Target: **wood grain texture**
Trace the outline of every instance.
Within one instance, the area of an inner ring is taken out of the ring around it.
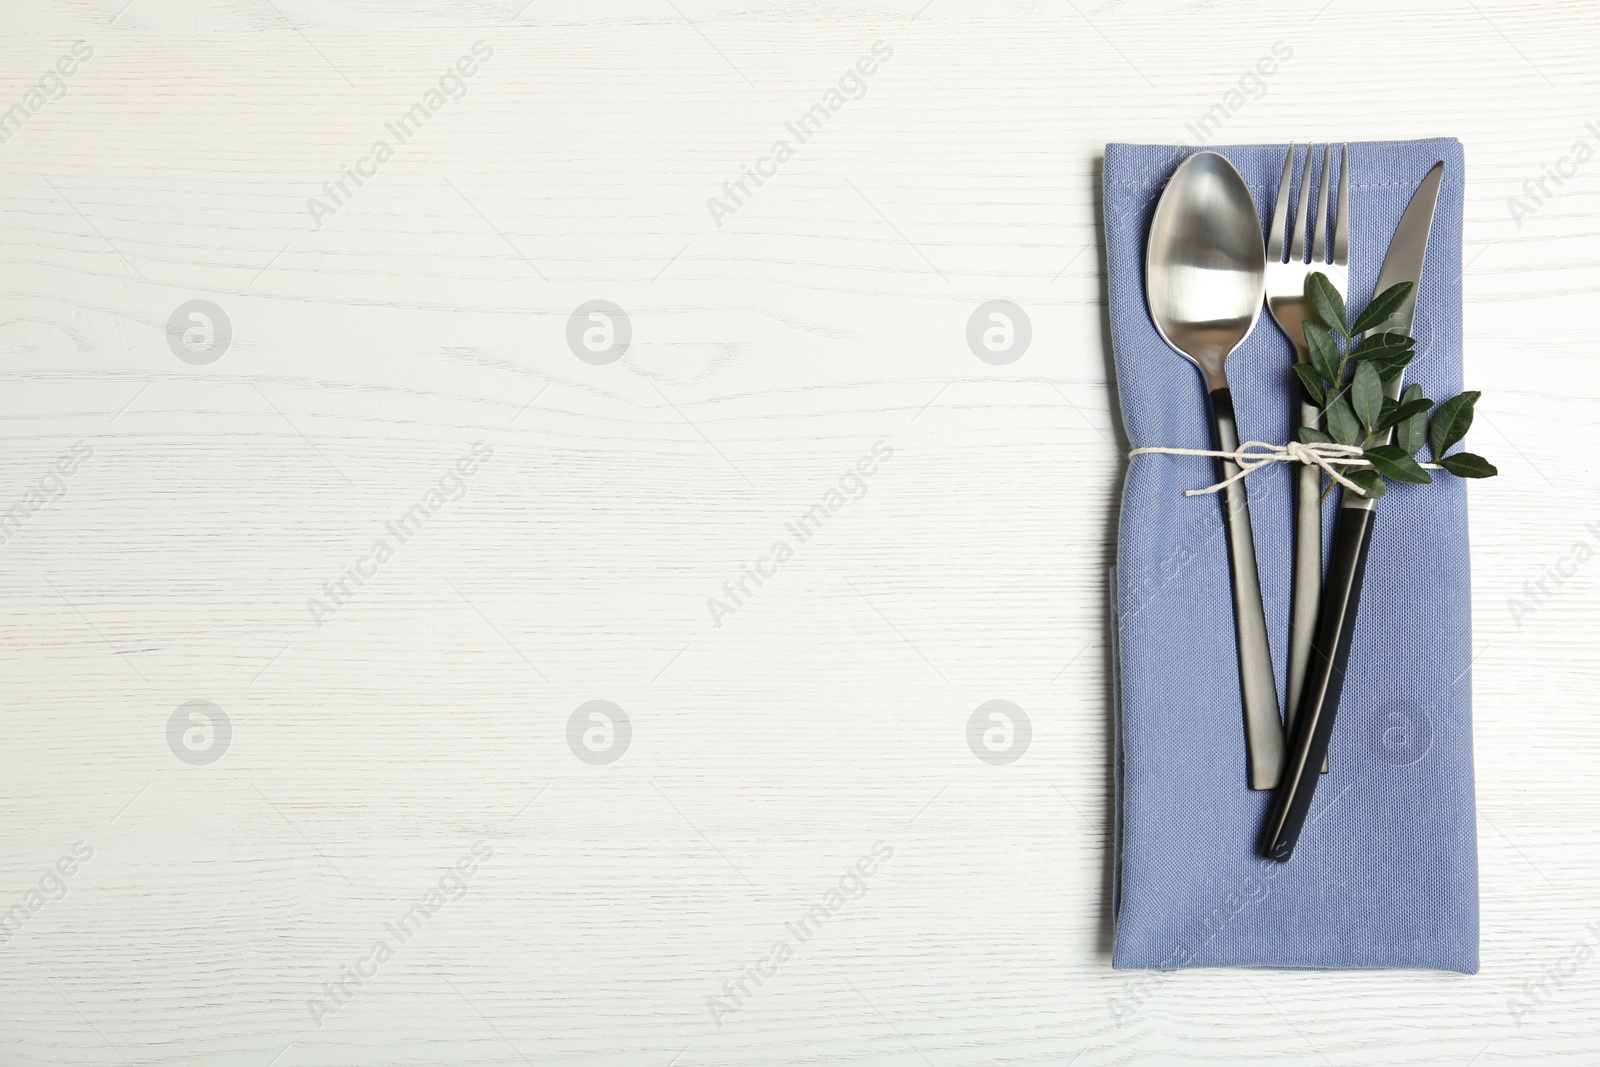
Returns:
[[[25,497],[77,441],[93,452],[0,546],[0,685],[8,726],[0,767],[0,906],[12,907],[80,840],[93,854],[0,948],[0,1065],[830,1064],[1591,1064],[1599,1057],[1600,748],[1593,643],[1600,563],[1571,563],[1573,543],[1600,544],[1600,480],[1585,458],[1599,396],[1589,310],[1600,281],[1600,158],[1581,164],[1520,220],[1507,207],[1598,124],[1600,11],[1582,3],[928,3],[397,3],[264,0],[52,0],[1,11],[0,114],[82,40],[94,54],[0,145],[0,512]],[[1107,934],[1108,687],[1104,587],[1123,463],[1108,379],[1095,179],[1107,140],[1175,142],[1278,40],[1294,53],[1215,137],[1225,142],[1457,135],[1467,144],[1467,371],[1487,397],[1473,436],[1504,474],[1472,489],[1483,974],[1114,973]],[[719,1026],[707,1007],[878,842],[891,851],[855,898]],[[720,226],[707,206],[880,40],[893,55]],[[306,207],[481,40],[493,56],[331,216]],[[308,608],[479,441],[494,454],[320,627]],[[879,441],[893,455],[719,627],[707,609]],[[330,1016],[309,1006],[480,840],[493,854]],[[1014,700],[1032,719],[1032,747],[1009,767],[979,763],[965,741],[974,707]],[[567,348],[568,315],[595,298],[626,309],[634,342],[620,362],[591,366]],[[967,349],[968,315],[993,298],[1025,308],[1034,338],[1016,363],[990,366]],[[174,309],[198,297],[224,309],[234,339],[215,364],[180,362],[164,333]],[[623,759],[591,767],[567,746],[573,709],[599,698],[624,708],[634,731]],[[190,766],[169,749],[168,718],[191,699],[223,708],[233,732],[222,760]],[[1507,605],[1559,563],[1566,572],[1530,614]]]

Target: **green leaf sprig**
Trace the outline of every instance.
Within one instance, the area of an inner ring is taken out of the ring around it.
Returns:
[[[1362,495],[1375,499],[1386,493],[1388,481],[1428,485],[1433,479],[1414,457],[1425,442],[1430,445],[1433,463],[1459,477],[1484,478],[1496,475],[1498,470],[1484,458],[1468,452],[1449,453],[1466,436],[1480,392],[1466,391],[1436,406],[1417,382],[1406,387],[1397,400],[1386,396],[1386,389],[1415,357],[1415,339],[1394,330],[1370,335],[1407,298],[1413,283],[1401,282],[1381,292],[1350,324],[1343,298],[1324,274],[1313,271],[1306,280],[1305,298],[1317,321],[1303,323],[1310,361],[1292,366],[1302,388],[1321,411],[1320,427],[1302,427],[1299,432],[1302,443],[1333,442],[1360,447],[1372,467],[1350,471],[1346,477],[1361,487]]]

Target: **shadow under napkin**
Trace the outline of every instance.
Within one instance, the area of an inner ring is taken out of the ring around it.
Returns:
[[[1210,458],[1145,455],[1129,465],[1120,514],[1115,591],[1118,809],[1114,963],[1115,967],[1423,968],[1474,973],[1478,970],[1478,894],[1471,738],[1471,629],[1466,497],[1462,480],[1440,473],[1429,486],[1393,486],[1380,504],[1330,759],[1293,860],[1283,865],[1258,857],[1255,846],[1270,794],[1248,790],[1227,554],[1219,499],[1182,495],[1216,480]],[[1144,298],[1143,260],[1151,213],[1168,177],[1192,147],[1108,145],[1103,173],[1112,347],[1125,430],[1132,446],[1210,447],[1202,376],[1155,333]],[[1463,163],[1459,141],[1435,140],[1351,144],[1350,305],[1368,303],[1390,239],[1417,183],[1437,159],[1446,162],[1413,329],[1419,352],[1406,374],[1438,401],[1461,391],[1461,247]],[[1296,405],[1291,346],[1267,314],[1227,363],[1242,440],[1288,441]],[[1249,500],[1281,704],[1285,685],[1292,557],[1293,495],[1290,465],[1277,463],[1249,476]],[[1219,148],[1250,184],[1265,231],[1287,145]]]

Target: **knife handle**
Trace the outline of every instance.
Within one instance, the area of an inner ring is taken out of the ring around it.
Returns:
[[[1284,753],[1284,734],[1272,664],[1244,482],[1240,480],[1228,485],[1222,492],[1231,571],[1237,647],[1247,746],[1247,770],[1250,789],[1271,789],[1279,783]],[[1239,443],[1230,389],[1224,386],[1209,393],[1215,446],[1218,451],[1235,452]],[[1219,459],[1217,464],[1223,480],[1237,474],[1240,468],[1230,460]]]
[[[1303,828],[1328,749],[1346,670],[1375,515],[1369,501],[1352,495],[1338,511],[1331,557],[1301,703],[1297,710],[1282,782],[1275,792],[1260,844],[1263,856],[1287,863]]]

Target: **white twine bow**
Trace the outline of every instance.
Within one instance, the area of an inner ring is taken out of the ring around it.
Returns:
[[[1339,467],[1373,467],[1372,462],[1362,458],[1364,451],[1358,446],[1327,442],[1302,443],[1294,441],[1281,445],[1249,440],[1231,451],[1153,447],[1137,448],[1128,453],[1130,459],[1143,454],[1159,454],[1223,458],[1230,460],[1240,468],[1236,473],[1208,487],[1185,491],[1186,497],[1216,493],[1261,468],[1277,462],[1296,462],[1320,467],[1334,482],[1359,494],[1362,488],[1343,474]],[[1439,469],[1436,464],[1427,463],[1421,465],[1431,469]]]

